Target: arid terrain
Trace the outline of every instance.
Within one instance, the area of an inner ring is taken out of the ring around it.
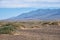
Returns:
[[[42,22],[38,21],[32,21],[34,22],[31,21],[29,22],[0,22],[0,40],[60,40],[60,22],[58,21],[59,22],[53,21],[55,22],[49,21],[51,22],[40,21]],[[16,30],[10,34],[8,32],[6,35],[5,30],[5,28],[3,32],[1,32],[1,28],[7,26],[11,26],[11,25],[17,28],[16,29]]]

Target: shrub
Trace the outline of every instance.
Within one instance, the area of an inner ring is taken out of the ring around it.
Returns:
[[[10,34],[14,31],[15,31],[16,28],[14,26],[10,25],[8,25],[0,27],[0,34]]]
[[[58,25],[58,22],[50,22],[49,25]]]

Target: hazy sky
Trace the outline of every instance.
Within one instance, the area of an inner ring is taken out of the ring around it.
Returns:
[[[14,17],[19,15],[23,13],[26,13],[37,9],[33,8],[0,8],[0,20],[5,19],[12,17]]]
[[[38,8],[45,7],[60,7],[60,0],[0,0],[0,7],[7,8],[11,8],[24,7],[40,7]]]
[[[4,19],[8,18],[19,15],[20,14],[25,12],[26,11],[27,12],[32,10],[36,10],[33,8],[60,8],[60,0],[0,0],[0,19]],[[28,8],[26,9],[20,9],[22,8]],[[31,8],[31,9],[30,10],[30,8]]]

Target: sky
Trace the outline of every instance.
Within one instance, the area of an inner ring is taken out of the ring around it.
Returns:
[[[5,19],[16,16],[20,14],[25,13],[30,11],[35,10],[39,8],[60,8],[60,0],[0,0],[0,20],[3,19]]]

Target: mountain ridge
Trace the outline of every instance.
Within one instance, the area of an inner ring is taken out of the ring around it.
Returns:
[[[22,20],[23,18],[25,21],[26,19],[29,20],[29,19],[32,19],[33,20],[34,19],[35,20],[35,19],[39,19],[39,20],[60,20],[60,9],[38,9],[27,13],[23,13],[23,14],[17,16],[17,17],[12,17],[12,18],[10,18],[10,20]],[[9,20],[9,19],[8,20]]]

